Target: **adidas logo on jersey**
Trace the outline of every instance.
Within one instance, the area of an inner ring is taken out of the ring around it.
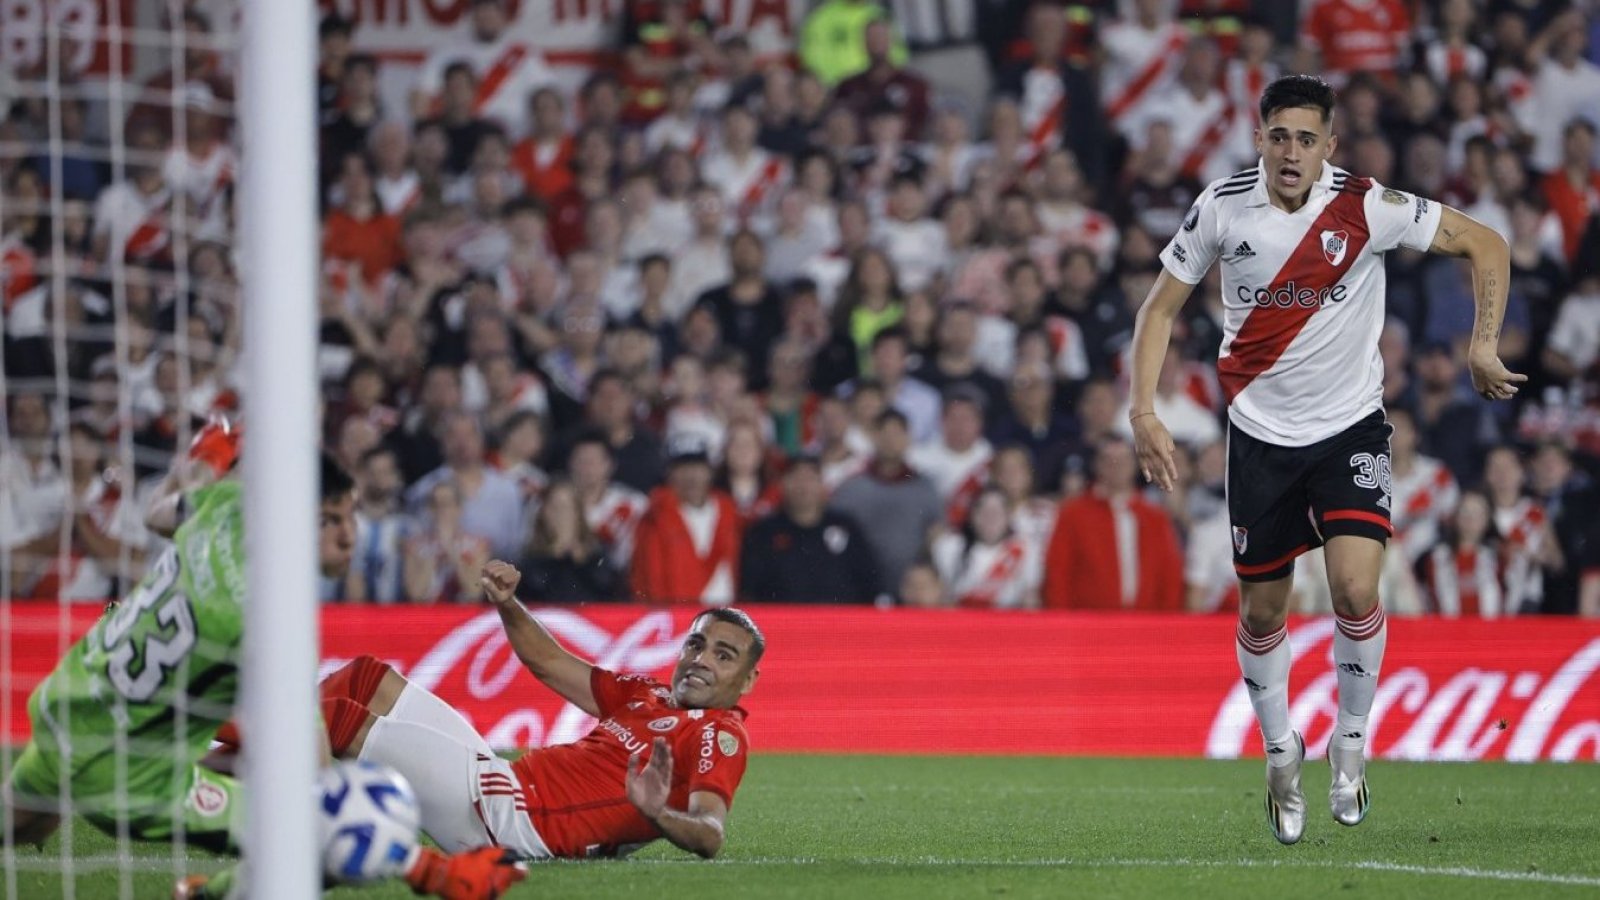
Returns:
[[[1236,258],[1241,258],[1252,257],[1256,255],[1247,241],[1242,241],[1233,251],[1232,256]]]

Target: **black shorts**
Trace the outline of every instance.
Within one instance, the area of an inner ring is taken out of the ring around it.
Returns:
[[[1338,534],[1366,537],[1385,543],[1392,534],[1391,512],[1390,426],[1381,410],[1336,435],[1304,447],[1285,447],[1258,440],[1229,423],[1228,444],[1227,499],[1233,538],[1235,570],[1240,580],[1266,582],[1291,575],[1295,558]]]

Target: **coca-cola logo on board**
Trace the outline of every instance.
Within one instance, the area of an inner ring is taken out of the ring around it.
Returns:
[[[1511,761],[1600,759],[1600,638],[1589,640],[1564,660],[1550,659],[1543,670],[1510,670],[1473,666],[1427,671],[1421,666],[1396,663],[1396,647],[1390,646],[1368,722],[1370,756],[1398,759],[1474,760],[1499,756]],[[1337,717],[1337,676],[1331,661],[1334,620],[1325,618],[1292,629],[1289,638],[1295,662],[1290,685],[1290,717],[1305,739],[1309,756],[1323,753]],[[1261,741],[1245,684],[1235,683],[1217,711],[1205,746],[1208,757],[1232,758],[1255,753]]]

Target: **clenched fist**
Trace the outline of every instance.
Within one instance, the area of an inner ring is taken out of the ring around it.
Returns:
[[[497,605],[502,605],[516,603],[515,590],[520,581],[521,573],[514,565],[501,560],[491,560],[483,566],[480,584],[486,597]]]

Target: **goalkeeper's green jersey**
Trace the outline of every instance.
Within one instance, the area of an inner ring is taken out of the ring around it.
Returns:
[[[241,485],[225,480],[189,495],[190,514],[174,536],[174,545],[155,561],[140,585],[75,644],[29,700],[34,742],[44,762],[70,781],[75,804],[105,813],[168,803],[188,789],[193,765],[204,755],[217,728],[231,716],[237,691],[245,580]]]

